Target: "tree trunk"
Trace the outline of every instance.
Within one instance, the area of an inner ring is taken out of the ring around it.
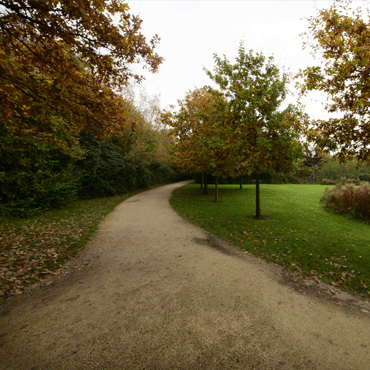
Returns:
[[[204,182],[203,193],[204,195],[208,194],[208,191],[207,184],[208,186],[207,181],[207,173],[205,173],[204,176]]]
[[[240,189],[242,189],[243,179],[242,174],[240,177]]]
[[[215,181],[215,202],[218,202],[218,176],[216,176]]]
[[[203,189],[204,177],[204,172],[202,172],[201,183],[201,189]]]
[[[311,182],[315,182],[316,178],[316,173],[318,169],[318,167],[313,167],[313,171],[310,175],[310,180]]]
[[[260,174],[256,173],[256,213],[255,218],[257,219],[261,219],[260,202],[260,196],[259,179],[259,175]]]

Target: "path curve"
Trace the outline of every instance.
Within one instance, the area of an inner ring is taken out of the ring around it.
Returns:
[[[138,194],[121,203],[103,221],[96,235],[79,254],[63,271],[67,273],[56,276],[0,308],[0,370],[123,369],[306,369],[370,369],[370,324],[368,316],[337,306],[313,296],[292,291],[266,263],[244,254],[186,221],[174,212],[168,201],[172,191],[185,183],[176,183]]]

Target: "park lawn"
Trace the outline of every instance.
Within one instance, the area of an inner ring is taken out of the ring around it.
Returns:
[[[214,202],[213,186],[209,186],[209,194],[204,196],[198,184],[191,184],[175,190],[170,201],[174,209],[185,218],[215,235],[220,236],[245,250],[281,265],[287,266],[292,270],[297,270],[306,276],[329,283],[342,289],[359,293],[364,297],[370,296],[370,226],[366,222],[326,211],[320,200],[324,191],[328,186],[317,185],[267,184],[261,185],[261,214],[267,217],[264,221],[250,218],[255,214],[255,185],[244,185],[241,191],[238,185],[219,185],[219,202]]]

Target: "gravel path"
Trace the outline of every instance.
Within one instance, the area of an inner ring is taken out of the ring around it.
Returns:
[[[168,202],[172,190],[184,183],[179,183],[162,187],[133,196],[122,203],[104,219],[97,234],[75,260],[71,261],[62,272],[0,308],[0,369],[12,370],[149,369],[370,369],[370,317],[357,308],[341,307],[308,293],[301,293],[285,282],[280,269],[246,254],[187,222],[174,212]]]

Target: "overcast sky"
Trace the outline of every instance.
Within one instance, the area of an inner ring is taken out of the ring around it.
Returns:
[[[146,74],[147,81],[143,84],[148,94],[161,94],[161,108],[165,108],[170,104],[177,104],[177,99],[183,99],[187,91],[211,83],[202,67],[212,70],[214,66],[213,54],[224,55],[231,61],[236,56],[240,41],[244,40],[246,50],[252,49],[256,52],[261,52],[266,56],[272,55],[280,68],[295,73],[308,66],[318,64],[310,55],[310,50],[302,50],[303,39],[299,34],[308,31],[308,17],[316,15],[319,8],[329,8],[333,1],[183,1],[135,1],[128,1],[132,14],[139,15],[142,20],[142,32],[149,41],[155,33],[162,39],[156,51],[165,59],[156,75]],[[319,102],[326,100],[324,95],[314,93],[303,101],[306,106],[306,112],[313,118],[323,118],[325,114]],[[295,96],[289,98],[292,103],[297,100]]]

